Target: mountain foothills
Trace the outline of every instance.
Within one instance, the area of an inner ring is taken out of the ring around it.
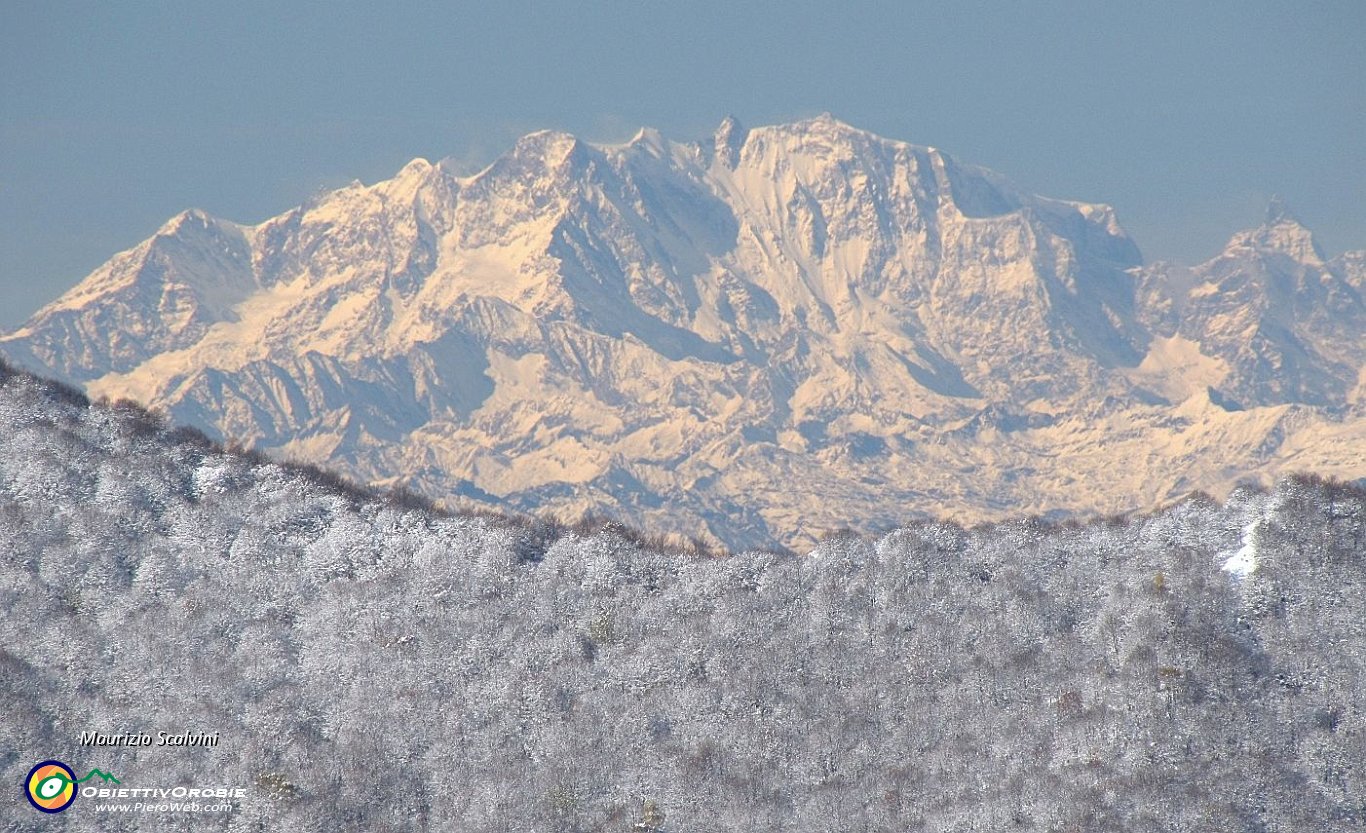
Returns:
[[[1366,475],[1366,252],[1325,260],[1307,229],[1276,205],[1261,228],[1236,235],[1220,255],[1194,268],[1144,263],[1109,207],[1035,197],[937,150],[883,139],[828,117],[749,130],[728,118],[709,141],[679,144],[645,129],[626,145],[594,146],[562,133],[536,132],[473,176],[416,159],[386,183],[347,186],[253,227],[189,210],[140,245],[117,256],[0,342],[0,351],[21,365],[84,386],[92,395],[136,400],[213,434],[296,460],[324,463],[363,483],[404,486],[452,505],[470,502],[570,516],[599,512],[645,528],[730,545],[805,547],[845,524],[876,531],[927,513],[975,522],[1032,512],[1089,513],[1154,506],[1199,488],[1222,496],[1241,478],[1268,483],[1284,471],[1305,470],[1351,479]]]
[[[105,407],[0,365],[0,715],[5,731],[0,780],[15,786],[36,762],[53,758],[113,775],[129,790],[195,785],[242,789],[225,813],[114,812],[84,794],[60,818],[61,830],[510,831],[1036,831],[1218,833],[1229,831],[1366,831],[1366,491],[1308,478],[1284,479],[1269,493],[1240,486],[1222,504],[1196,497],[1145,516],[1057,526],[1034,520],[971,527],[920,521],[878,538],[832,535],[804,557],[754,551],[718,558],[659,551],[612,527],[591,534],[491,517],[444,516],[336,486],[321,474],[222,449],[130,406]],[[80,745],[81,732],[217,734],[219,744],[194,750]],[[5,830],[39,833],[54,823],[13,795]]]

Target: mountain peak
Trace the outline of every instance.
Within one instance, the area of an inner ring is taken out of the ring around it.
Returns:
[[[724,162],[727,167],[734,168],[738,161],[740,149],[743,145],[748,134],[748,129],[738,119],[731,115],[727,115],[718,127],[714,135],[714,146],[716,157]]]
[[[1237,233],[1231,239],[1225,251],[1250,248],[1258,251],[1285,255],[1300,263],[1322,264],[1324,260],[1311,231],[1291,212],[1284,200],[1278,196],[1272,198],[1267,207],[1263,224],[1257,228]]]
[[[627,144],[633,146],[644,146],[657,149],[665,147],[668,143],[667,139],[663,136],[659,130],[653,127],[642,126]]]
[[[398,173],[395,178],[404,178],[412,176],[424,176],[430,172],[434,166],[425,158],[418,157],[413,159],[404,166]]]
[[[790,127],[802,132],[830,135],[871,135],[836,117],[827,110],[813,117],[792,123]]]
[[[743,133],[747,130],[739,119],[732,114],[727,114],[722,120],[717,129],[716,134],[717,137],[726,136],[728,137],[737,132]]]
[[[158,236],[174,234],[180,231],[188,225],[194,227],[205,228],[215,220],[203,210],[192,208],[178,213],[160,227],[157,232]]]
[[[830,111],[824,111],[814,117],[806,120],[809,123],[825,126],[851,128],[851,126],[835,117]]]
[[[533,177],[552,172],[566,172],[576,168],[586,159],[586,145],[577,137],[564,131],[544,129],[524,135],[516,141],[512,148],[497,158],[487,167],[470,178],[471,182],[500,179],[506,176],[519,177]]]
[[[576,154],[581,148],[581,142],[577,137],[567,132],[547,129],[531,133],[518,140],[513,152],[516,156],[537,156],[542,158],[549,164],[563,163]]]

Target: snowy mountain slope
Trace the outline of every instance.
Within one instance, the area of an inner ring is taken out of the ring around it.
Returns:
[[[1352,253],[1326,263],[1309,231],[1279,203],[1274,203],[1263,226],[1234,236],[1219,256],[1191,270],[1158,265],[1145,274],[1143,312],[1150,327],[1160,336],[1181,338],[1196,345],[1202,354],[1224,365],[1222,374],[1211,384],[1225,401],[1245,406],[1301,402],[1337,409],[1347,404],[1366,360],[1366,298],[1361,281],[1360,253]]]
[[[807,543],[855,518],[872,530],[920,513],[950,513],[969,521],[1022,510],[1107,511],[1153,504],[1197,487],[1220,493],[1241,476],[1270,476],[1301,460],[1323,461],[1324,473],[1356,478],[1366,472],[1362,422],[1343,409],[1362,398],[1344,391],[1360,366],[1360,268],[1325,265],[1298,231],[1273,222],[1196,279],[1173,269],[1146,268],[1109,208],[1024,195],[996,174],[961,164],[937,150],[883,139],[825,116],[751,131],[728,119],[708,142],[674,143],[647,129],[622,146],[595,146],[555,131],[529,134],[485,170],[467,177],[417,159],[386,183],[351,185],[250,229],[188,213],[134,251],[120,255],[0,343],[0,351],[31,367],[85,384],[93,395],[130,398],[168,411],[173,418],[290,457],[335,465],[359,481],[407,485],[438,498],[568,514],[602,511],[641,526],[743,546]]]
[[[68,380],[86,382],[110,372],[128,371],[163,352],[187,348],[197,343],[217,323],[236,320],[235,307],[258,289],[252,258],[252,230],[194,211],[186,211],[166,223],[150,240],[116,256],[52,304],[43,308],[23,327],[6,339],[5,351],[15,359],[49,369]]]

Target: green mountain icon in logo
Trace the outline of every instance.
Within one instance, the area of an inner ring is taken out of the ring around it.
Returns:
[[[105,783],[112,782],[116,784],[121,784],[120,780],[111,774],[104,772],[97,768],[95,768],[82,778],[78,779],[76,783],[83,783],[98,775]]]

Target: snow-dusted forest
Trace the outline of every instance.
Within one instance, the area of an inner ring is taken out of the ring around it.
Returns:
[[[1150,516],[1057,527],[1029,520],[972,529],[922,522],[875,539],[834,536],[806,555],[659,551],[620,527],[588,532],[545,522],[435,515],[414,502],[352,490],[323,474],[225,451],[130,406],[91,406],[69,389],[0,369],[0,771],[11,786],[45,757],[116,773],[126,786],[243,785],[236,811],[208,816],[108,815],[84,797],[58,818],[29,811],[17,789],[0,812],[5,830],[67,830],[802,831],[1366,831],[1366,492],[1309,478],[1285,480],[1272,493],[1238,490],[1223,504],[1195,498]],[[195,749],[80,747],[79,732],[219,732],[219,746]]]

